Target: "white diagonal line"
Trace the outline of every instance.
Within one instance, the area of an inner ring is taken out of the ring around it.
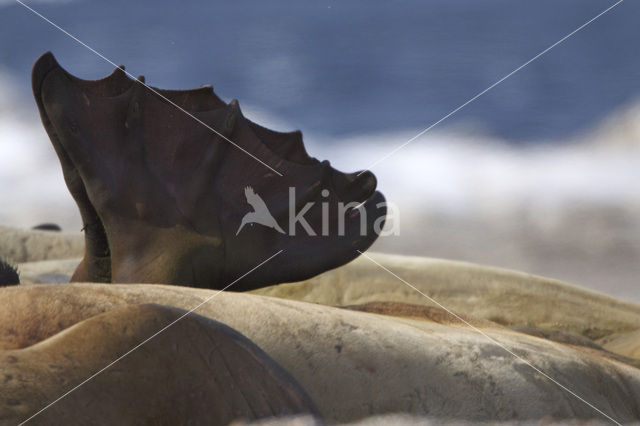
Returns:
[[[138,83],[143,85],[152,92],[184,113],[234,146],[280,176],[284,176],[282,174],[240,146],[213,128],[184,109],[143,82],[138,80]],[[15,0],[15,1],[41,18],[98,56],[118,69],[119,66],[114,62],[79,39],[44,16],[20,0]],[[124,70],[121,70],[135,81],[137,79],[130,73]]]
[[[250,270],[217,292],[207,298],[196,306],[179,317],[122,355],[68,391],[28,418],[20,423],[19,426],[28,422],[82,386],[112,366],[166,330],[208,302],[222,292],[272,259],[284,251],[279,249],[279,251]]]
[[[579,400],[584,403],[615,424],[620,425],[622,424],[620,423],[592,404],[579,395],[544,372],[525,359],[515,353],[494,338],[490,336],[441,304],[405,280],[394,273],[366,254],[359,250],[356,251],[417,292],[435,304],[478,333],[482,335],[520,361],[524,363],[543,376]]]
[[[398,151],[407,145],[423,135],[439,124],[447,119],[497,86],[530,64],[589,25],[608,12],[623,2],[625,0],[618,0],[617,2],[606,9],[579,27],[542,51],[523,64],[488,87],[432,124],[407,141],[397,147],[376,161],[371,164],[364,170],[359,173],[358,176],[368,169],[370,169],[393,155]]]

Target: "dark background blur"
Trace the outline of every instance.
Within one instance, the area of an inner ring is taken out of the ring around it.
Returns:
[[[145,74],[149,82],[160,87],[186,88],[211,83],[222,96],[264,108],[308,131],[334,136],[425,127],[613,4],[602,0],[490,1],[465,0],[399,1],[328,1],[302,2],[290,0],[217,2],[205,1],[69,1],[25,2],[53,21],[117,63],[124,63],[132,74]],[[564,137],[589,127],[617,107],[633,100],[639,95],[640,57],[638,50],[640,3],[628,0],[518,74],[474,104],[452,117],[448,124],[472,122],[480,125],[487,132],[516,142]],[[86,78],[100,78],[113,67],[12,0],[2,0],[0,12],[0,64],[26,88],[31,64],[43,51],[52,50],[65,67]]]
[[[164,88],[190,88],[210,83],[225,101],[236,97],[249,117],[278,130],[302,129],[310,153],[348,171],[365,168],[614,3],[602,0],[432,1],[248,1],[226,2],[192,1],[46,1],[26,3],[133,74],[144,74],[149,84]],[[400,235],[382,238],[373,249],[480,262],[559,278],[630,300],[640,301],[640,108],[639,2],[626,1],[401,151],[373,167],[383,192],[400,212]],[[0,211],[0,224],[28,227],[43,221],[56,221],[68,230],[80,230],[80,222],[41,124],[30,91],[30,66],[43,51],[52,50],[64,68],[82,78],[94,79],[107,75],[114,67],[12,0],[0,0]]]

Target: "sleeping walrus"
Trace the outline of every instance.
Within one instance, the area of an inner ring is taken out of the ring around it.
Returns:
[[[106,408],[129,402],[149,407],[163,399],[181,409],[189,402],[180,392],[197,378],[198,390],[211,397],[208,412],[203,404],[199,413],[216,413],[216,401],[257,403],[270,400],[274,407],[288,407],[289,412],[313,411],[303,396],[308,394],[329,424],[353,421],[376,414],[401,413],[432,417],[437,424],[449,419],[474,422],[539,420],[548,416],[557,419],[607,419],[603,414],[622,423],[640,421],[640,370],[609,353],[575,342],[561,343],[521,333],[467,316],[469,322],[521,358],[516,358],[500,346],[466,326],[437,314],[406,317],[390,316],[257,295],[162,285],[114,284],[22,285],[0,289],[0,339],[5,350],[0,352],[0,378],[12,374],[11,386],[0,386],[0,407],[34,412],[44,407],[32,401],[50,402],[119,356],[141,343],[175,319],[180,309],[199,309],[132,352],[132,360],[123,359],[105,371],[100,383],[112,386],[81,387],[69,395],[74,397],[66,408],[79,410],[87,419],[99,424],[101,405],[94,402],[104,398]],[[233,352],[225,359],[207,357],[216,347],[236,350],[233,341],[219,334],[222,322],[248,338],[291,375],[286,381],[279,375],[264,376],[272,369],[261,356],[255,363],[248,363],[249,354]],[[526,364],[525,360],[589,402],[591,407]],[[38,415],[45,424],[57,424],[55,411]],[[273,389],[257,400],[256,389]],[[216,391],[216,381],[225,380],[228,386]],[[564,316],[569,319],[574,313],[565,305]],[[86,374],[74,373],[67,360]],[[20,363],[8,363],[7,356],[14,356]],[[19,374],[30,386],[19,386]],[[251,375],[241,375],[245,363]],[[206,424],[202,417],[195,417],[194,422]],[[157,386],[157,391],[147,391],[149,384]],[[162,405],[154,405],[156,412],[162,413]],[[123,389],[121,399],[113,389]],[[176,383],[176,394],[167,383]],[[210,326],[205,318],[218,322]],[[99,354],[102,366],[94,361]],[[138,373],[138,365],[148,367]],[[7,399],[16,403],[7,407]]]
[[[226,425],[239,418],[248,420],[302,414],[320,415],[307,393],[291,375],[248,339],[228,326],[196,314],[185,315],[185,310],[154,304],[133,304],[94,315],[84,320],[76,313],[76,322],[55,335],[45,338],[39,333],[30,337],[20,334],[28,328],[20,326],[13,331],[18,339],[8,338],[4,327],[0,347],[0,376],[4,379],[0,391],[0,424],[17,424],[28,420],[29,424],[142,424],[165,425],[182,424],[205,425]],[[32,313],[31,317],[45,318],[46,314],[41,310]],[[74,315],[65,315],[64,321],[70,321]]]

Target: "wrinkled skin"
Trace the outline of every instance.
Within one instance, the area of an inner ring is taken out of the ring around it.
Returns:
[[[51,53],[46,53],[35,63],[32,75],[33,92],[45,127],[60,160],[67,185],[79,208],[84,224],[86,246],[84,259],[73,276],[72,281],[166,283],[212,288],[222,288],[235,281],[233,290],[248,290],[283,282],[302,280],[349,262],[373,243],[386,214],[383,196],[375,190],[376,181],[371,172],[344,174],[309,156],[305,151],[300,132],[285,133],[275,132],[251,122],[243,116],[236,101],[226,104],[215,95],[210,87],[183,91],[151,90],[118,69],[102,80],[86,81],[74,77],[61,68]],[[250,210],[243,190],[250,186],[265,202],[270,212],[287,234],[258,224],[237,229],[243,218]],[[289,232],[289,218],[303,209],[306,203],[314,203],[303,216],[317,235],[311,237],[300,224],[295,226],[295,235]],[[351,208],[344,216],[344,235],[339,235],[339,203],[363,204],[361,208]],[[295,213],[289,210],[289,188],[295,188]],[[242,275],[277,253],[275,257],[248,275]],[[214,132],[175,106],[182,108],[219,133]],[[279,172],[281,176],[249,156],[246,151]],[[234,146],[220,135],[231,140],[241,148]]]

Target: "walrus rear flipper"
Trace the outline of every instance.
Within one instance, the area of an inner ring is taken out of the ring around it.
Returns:
[[[247,290],[283,282],[302,280],[349,262],[373,243],[384,221],[384,197],[377,191],[375,178],[370,172],[346,174],[308,156],[298,131],[288,134],[271,131],[247,120],[235,100],[225,105],[209,87],[184,91],[171,91],[149,88],[141,76],[137,81],[129,78],[121,67],[102,80],[90,81],[78,79],[62,69],[48,52],[35,63],[32,77],[33,89],[43,122],[61,162],[67,185],[78,205],[85,225],[86,250],[84,259],[72,279],[76,281],[169,283],[221,289],[279,252],[272,260],[234,284],[234,290]],[[252,187],[265,203],[276,222],[274,226],[246,226],[236,235],[243,218],[250,210],[243,195],[244,187]]]

